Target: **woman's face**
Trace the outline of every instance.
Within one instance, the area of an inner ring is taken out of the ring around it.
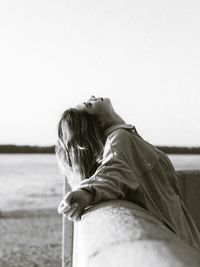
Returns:
[[[105,98],[101,97],[96,98],[95,96],[91,96],[87,101],[80,104],[76,106],[75,105],[75,109],[86,111],[88,113],[92,115],[98,115],[102,114],[109,113],[113,110],[111,102],[109,98]]]

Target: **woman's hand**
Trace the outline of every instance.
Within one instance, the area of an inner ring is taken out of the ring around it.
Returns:
[[[85,208],[87,208],[91,203],[93,198],[92,194],[85,190],[79,189],[77,190],[75,190],[68,193],[66,195],[58,207],[58,213],[60,214],[64,214],[68,219],[72,221],[76,221],[80,220],[82,214]]]

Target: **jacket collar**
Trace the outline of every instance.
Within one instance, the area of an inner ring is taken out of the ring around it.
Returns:
[[[118,124],[120,125],[115,125],[110,127],[106,129],[105,134],[107,136],[112,132],[118,129],[127,129],[136,131],[135,126],[134,126],[130,124]]]

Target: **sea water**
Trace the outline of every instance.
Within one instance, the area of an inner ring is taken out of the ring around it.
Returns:
[[[0,154],[0,210],[32,209],[55,208],[57,207],[62,197],[63,178],[58,169],[55,155],[51,154]]]
[[[7,210],[26,209],[30,210],[35,209],[52,208],[56,209],[62,197],[63,178],[58,169],[55,155],[51,154],[0,154],[0,210]],[[174,165],[176,170],[200,170],[200,155],[169,155]]]

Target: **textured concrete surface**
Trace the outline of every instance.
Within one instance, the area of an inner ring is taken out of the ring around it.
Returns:
[[[151,216],[145,211],[132,203],[125,201],[108,201],[101,203],[90,209],[84,214],[82,219],[79,223],[75,223],[74,258],[74,262],[73,267],[97,267],[101,266],[116,267],[126,266],[143,267],[186,267],[190,266],[195,267],[200,267],[200,257],[198,252],[179,239],[162,224],[156,219]]]

